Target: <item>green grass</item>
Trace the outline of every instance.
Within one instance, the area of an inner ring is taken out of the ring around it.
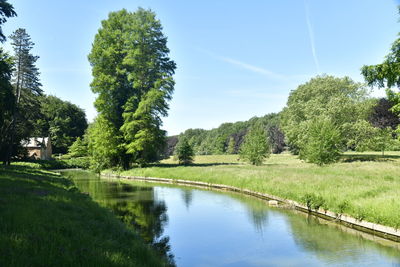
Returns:
[[[45,160],[37,160],[23,161],[19,161],[13,162],[13,165],[17,166],[28,166],[32,168],[41,169],[53,170],[58,169],[64,169],[77,168],[88,169],[90,164],[90,158],[88,157],[80,157],[76,158],[63,159]]]
[[[108,210],[98,205],[85,194],[80,193],[71,181],[59,175],[40,169],[40,164],[34,163],[18,163],[17,165],[6,167],[0,166],[0,266],[166,266],[166,262],[150,249],[138,235],[129,229]]]
[[[306,195],[314,195],[322,198],[324,203],[322,208],[336,212],[348,214],[359,219],[400,228],[400,152],[386,152],[385,158],[381,157],[379,152],[373,153],[346,153],[341,162],[323,167],[303,162],[295,156],[288,154],[273,155],[265,161],[263,165],[258,167],[245,164],[238,161],[236,155],[224,155],[196,156],[193,166],[179,166],[171,159],[163,161],[159,164],[145,168],[136,168],[120,173],[124,175],[132,175],[190,180],[229,185],[270,194],[304,203]]]

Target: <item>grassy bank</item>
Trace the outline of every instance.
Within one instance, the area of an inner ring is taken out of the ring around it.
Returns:
[[[126,228],[111,212],[92,201],[89,196],[79,192],[70,180],[50,172],[42,170],[39,164],[21,164],[9,167],[0,166],[0,266],[163,266],[167,263],[153,252],[138,235]]]
[[[90,164],[90,158],[88,157],[79,157],[77,158],[60,159],[48,160],[33,160],[27,161],[13,162],[13,165],[23,166],[27,166],[49,170],[62,169],[80,168],[84,169],[88,169]]]
[[[270,194],[304,203],[307,196],[312,195],[320,197],[323,201],[323,208],[339,213],[344,213],[359,219],[400,228],[400,152],[387,152],[384,159],[377,153],[345,154],[341,162],[332,165],[320,167],[312,164],[305,163],[294,156],[289,154],[272,155],[262,166],[256,167],[241,163],[237,159],[237,155],[203,156],[197,156],[193,165],[185,167],[177,165],[172,159],[166,160],[157,165],[144,168],[137,168],[120,173],[124,175],[131,175],[191,180],[230,185],[242,188]]]

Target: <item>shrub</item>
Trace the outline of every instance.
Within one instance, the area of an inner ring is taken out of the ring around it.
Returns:
[[[339,131],[331,121],[330,119],[326,118],[321,118],[319,119],[315,119],[309,122],[308,128],[308,132],[305,138],[302,142],[300,146],[300,156],[309,162],[321,165],[333,163],[339,160],[341,153],[342,139]]]
[[[265,131],[263,127],[258,125],[251,128],[249,132],[246,134],[245,139],[240,148],[240,158],[245,160],[253,165],[261,165],[264,159],[270,156],[270,144]]]

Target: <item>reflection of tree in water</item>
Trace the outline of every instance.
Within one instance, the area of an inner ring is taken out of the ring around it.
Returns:
[[[145,241],[150,244],[162,255],[169,257],[172,263],[173,259],[172,254],[169,253],[170,249],[169,241],[169,237],[162,237],[163,230],[168,221],[166,214],[167,209],[164,202],[145,199],[144,201],[132,201],[128,200],[116,201],[108,206],[113,209],[113,211],[125,224],[133,226],[133,228],[137,230]],[[140,194],[144,194],[153,195],[153,188],[150,188],[137,188],[140,190]]]
[[[190,189],[181,189],[183,201],[184,201],[186,208],[189,208],[193,200],[193,191]]]
[[[268,213],[269,211],[267,205],[263,200],[257,199],[253,197],[235,193],[223,193],[229,195],[233,198],[238,200],[243,204],[246,209],[248,216],[254,227],[257,233],[258,233],[262,234],[265,227],[267,227],[268,221]]]
[[[332,225],[326,225],[325,223],[321,223],[320,219],[313,216],[304,217],[304,214],[299,214],[289,211],[286,214],[292,231],[294,239],[297,245],[314,254],[319,258],[327,263],[331,263],[334,258],[336,263],[343,262],[343,263],[351,261],[355,263],[362,263],[367,250],[379,252],[376,254],[385,254],[392,257],[395,261],[400,261],[400,252],[398,249],[384,246],[372,241],[366,239],[359,235],[354,235],[343,231]]]
[[[251,219],[255,228],[258,233],[263,233],[263,230],[266,225],[268,221],[268,213],[264,206],[263,209],[250,209],[248,212]]]
[[[174,265],[173,255],[170,253],[169,236],[162,237],[163,229],[168,222],[168,218],[166,214],[167,208],[164,202],[154,199],[154,187],[142,187],[121,183],[107,182],[103,182],[93,177],[88,178],[88,173],[85,173],[85,179],[74,179],[75,183],[82,191],[89,192],[93,199],[111,209],[115,215],[129,227],[138,232],[143,239],[149,244],[162,256],[169,260],[170,264]]]

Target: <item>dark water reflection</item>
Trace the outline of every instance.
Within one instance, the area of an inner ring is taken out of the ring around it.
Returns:
[[[127,225],[139,230],[140,235],[161,254],[173,261],[179,266],[400,266],[400,244],[384,240],[324,221],[295,211],[268,207],[264,201],[238,194],[218,192],[182,187],[135,182],[124,183],[113,180],[101,179],[87,172],[70,172],[66,174],[71,176],[81,191],[88,192],[94,200],[108,207]]]

